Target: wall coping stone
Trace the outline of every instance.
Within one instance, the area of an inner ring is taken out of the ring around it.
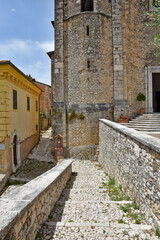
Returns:
[[[45,191],[50,187],[50,185],[57,181],[58,179],[68,167],[72,164],[73,160],[69,159],[70,160],[65,160],[60,164],[34,179],[29,182],[26,184],[18,188],[13,190],[5,196],[2,198],[0,198],[0,238],[6,234],[13,226],[21,216],[25,213],[26,209],[33,205],[34,202],[37,201],[38,197]]]
[[[155,151],[159,153],[160,153],[160,139],[157,138],[146,134],[127,127],[111,121],[105,119],[101,119],[98,121],[102,122],[107,125],[118,131],[119,131],[126,135],[143,144]]]

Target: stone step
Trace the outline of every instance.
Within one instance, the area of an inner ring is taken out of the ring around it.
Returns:
[[[106,190],[100,189],[96,188],[98,189],[92,188],[94,189],[65,189],[62,193],[60,198],[59,201],[65,201],[67,205],[68,200],[69,202],[72,201],[103,201],[110,200],[110,198],[106,192]]]
[[[97,223],[93,222],[62,222],[47,221],[45,224],[49,226],[56,227],[99,227],[97,228],[102,227],[118,228],[140,230],[145,231],[143,230],[148,231],[152,229],[153,228],[149,225],[145,225],[139,224],[140,225],[134,224],[123,224],[107,222],[101,222]]]
[[[56,240],[90,240],[126,240],[130,239],[141,240],[157,240],[159,239],[155,237],[153,232],[148,225],[139,225],[137,228],[137,225],[133,224],[118,224],[106,222],[104,223],[84,222],[86,223],[76,222],[75,223],[69,222],[71,223],[65,222],[47,222],[44,226],[43,231],[40,230],[39,233],[40,237],[42,236],[43,238],[38,238],[45,240],[49,239]]]
[[[160,131],[160,127],[156,128],[156,127],[142,126],[134,125],[129,125],[131,126],[126,126],[132,128],[146,129],[155,130]]]
[[[71,221],[76,222],[88,222],[86,221],[95,222],[104,222],[108,221],[113,222],[117,222],[118,224],[118,220],[123,219],[128,223],[134,223],[136,222],[132,219],[124,215],[124,212],[120,209],[119,204],[115,203],[110,203],[107,201],[71,201],[66,203],[62,201],[58,202],[57,203],[54,209],[50,214],[50,218],[54,221],[58,221],[71,222]]]
[[[73,181],[75,182],[68,182],[66,186],[66,188],[72,188],[70,187],[75,188],[82,189],[86,188],[91,189],[96,187],[100,187],[102,185],[101,182],[94,181],[90,182],[82,181],[76,182],[78,181]]]

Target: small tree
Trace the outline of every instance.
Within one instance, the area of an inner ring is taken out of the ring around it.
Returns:
[[[137,96],[137,100],[140,101],[145,101],[146,99],[145,95],[143,93],[139,93]]]
[[[33,79],[31,75],[29,74],[30,75],[26,75],[31,81]]]

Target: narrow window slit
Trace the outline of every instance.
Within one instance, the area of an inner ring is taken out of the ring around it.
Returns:
[[[89,36],[89,26],[87,26],[87,36]]]
[[[87,64],[88,69],[90,69],[90,61],[88,59]]]

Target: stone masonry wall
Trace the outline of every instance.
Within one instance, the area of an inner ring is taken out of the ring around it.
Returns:
[[[87,13],[89,12],[77,15],[65,22],[65,27],[67,34],[66,38],[67,38],[65,47],[66,55],[66,59],[65,63],[68,66],[65,75],[65,81],[67,82],[67,86],[65,94],[67,95],[65,98],[67,104],[106,103],[111,103],[113,98],[113,84],[112,80],[113,76],[112,61],[112,48],[111,25],[111,19],[107,17],[97,13]],[[89,26],[89,36],[87,36],[87,26]],[[89,68],[88,65],[88,60],[89,62]]]
[[[64,17],[65,19],[77,14],[79,14],[81,11],[81,0],[64,0]],[[111,13],[111,2],[110,2],[107,0],[95,0],[93,1],[94,3],[94,12],[99,12],[103,13],[107,15],[110,15]]]
[[[67,19],[64,20],[64,73],[65,95],[66,111],[69,116],[73,108],[77,115],[78,114],[83,113],[85,119],[79,119],[75,118],[72,120],[67,122],[67,116],[66,119],[67,124],[66,127],[66,145],[69,157],[73,157],[78,156],[83,159],[89,158],[93,158],[95,152],[98,144],[98,122],[99,118],[103,118],[112,119],[111,108],[110,104],[113,98],[113,84],[112,80],[113,76],[112,60],[112,44],[111,21],[111,17],[98,12],[80,12],[75,15],[71,16]],[[89,28],[89,34],[87,34],[87,25]],[[87,153],[83,150],[86,146]],[[89,147],[90,149],[90,155],[89,152]]]
[[[159,203],[160,195],[160,139],[144,134],[128,128],[116,123],[106,120],[100,120],[99,145],[99,161],[103,166],[110,176],[114,177],[117,184],[121,184],[123,189],[129,196],[133,200],[139,205],[141,210],[149,224],[151,224],[155,227],[160,227],[160,207]]]
[[[104,104],[96,104],[98,105],[90,104],[78,105],[74,104],[76,105],[71,105],[69,109],[68,110],[68,114],[70,114],[72,109],[74,109],[77,115],[78,114],[83,113],[85,119],[81,119],[75,118],[70,121],[68,121],[68,128],[67,143],[68,143],[67,147],[72,148],[76,148],[75,147],[92,145],[93,144],[98,145],[98,137],[99,133],[98,122],[99,118],[104,118],[111,119],[110,113],[111,111],[110,105]],[[73,155],[69,155],[70,158]]]
[[[130,106],[130,115],[136,115],[141,107],[144,107],[144,103],[140,102],[136,100],[137,95],[141,92],[145,94],[145,67],[152,66],[159,66],[159,56],[155,56],[156,49],[154,45],[153,39],[156,32],[159,29],[153,26],[149,27],[145,23],[149,23],[149,19],[146,14],[147,11],[149,11],[149,4],[150,0],[145,0],[141,1],[137,0],[121,0],[122,18],[122,28],[123,50],[123,73],[124,93],[125,99],[128,99]]]
[[[0,199],[0,240],[15,240],[19,239],[24,240],[28,240],[35,239],[36,234],[38,230],[45,220],[47,219],[50,212],[53,208],[71,175],[72,171],[72,167],[71,166],[72,160],[63,161],[61,165],[59,165],[26,184],[12,191],[7,195],[3,198]]]

